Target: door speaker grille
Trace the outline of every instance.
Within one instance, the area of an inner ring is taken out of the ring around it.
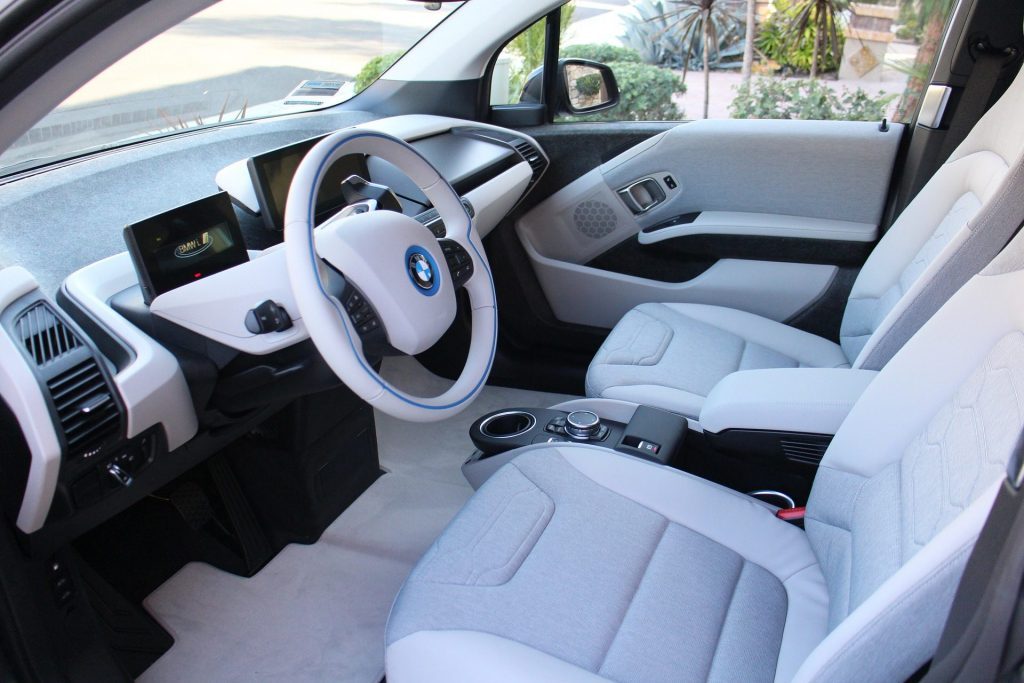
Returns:
[[[573,218],[576,229],[585,236],[594,239],[600,239],[612,233],[617,227],[617,217],[613,209],[606,203],[595,200],[588,200],[576,205],[573,214]]]

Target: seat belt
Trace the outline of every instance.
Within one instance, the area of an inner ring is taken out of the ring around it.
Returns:
[[[985,41],[980,41],[973,46],[971,51],[974,57],[975,63],[959,101],[956,112],[950,122],[938,159],[946,160],[967,136],[986,111],[1003,67],[1016,56],[1016,47],[995,48]]]
[[[1005,479],[965,568],[931,666],[923,679],[924,683],[945,683],[949,681],[988,681],[1007,680],[1018,668],[1024,656],[1024,599],[1022,595],[1024,576],[1024,492],[1020,489],[1024,478],[1024,440],[1019,439]]]

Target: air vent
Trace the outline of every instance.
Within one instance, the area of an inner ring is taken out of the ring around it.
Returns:
[[[99,447],[105,439],[119,430],[119,410],[105,379],[95,359],[89,358],[48,380],[47,384],[65,437],[69,456],[74,457]]]
[[[524,140],[520,140],[514,144],[516,150],[530,165],[533,171],[533,176],[534,182],[548,165],[546,160],[540,151]]]
[[[34,359],[37,365],[42,367],[63,356],[81,344],[75,335],[52,310],[48,304],[39,302],[20,316],[16,323],[17,332],[23,343],[30,357]]]
[[[821,442],[815,442],[784,439],[780,441],[780,446],[786,458],[792,461],[817,466],[822,459],[829,445],[829,440],[825,440]]]

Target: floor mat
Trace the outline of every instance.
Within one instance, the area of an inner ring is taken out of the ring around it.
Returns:
[[[145,606],[175,638],[175,645],[142,675],[141,681],[248,681],[259,680],[379,682],[383,674],[384,627],[393,598],[413,565],[472,492],[458,469],[472,450],[467,428],[479,416],[493,409],[515,406],[547,406],[571,397],[487,386],[466,413],[435,424],[412,424],[377,414],[378,445],[385,474],[330,526],[316,545],[289,545],[253,578],[243,579],[198,562],[187,565],[146,599]],[[424,395],[436,395],[451,384],[426,372],[413,358],[388,359],[382,374],[397,386]]]

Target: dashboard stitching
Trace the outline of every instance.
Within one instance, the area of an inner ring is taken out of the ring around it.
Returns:
[[[474,396],[486,380],[493,364],[497,340],[497,316],[495,311],[493,326],[492,341],[488,362],[482,377],[463,398],[447,404],[435,406],[412,400],[394,389],[366,364],[364,359],[352,340],[351,334],[345,321],[345,314],[336,298],[330,295],[326,290],[319,275],[313,230],[312,218],[315,214],[315,200],[325,167],[337,149],[352,140],[364,137],[374,137],[397,143],[404,146],[422,159],[432,168],[434,167],[414,148],[406,143],[391,136],[370,132],[363,132],[347,136],[333,146],[319,166],[314,177],[313,189],[310,199],[310,237],[309,244],[310,256],[319,289],[339,314],[346,337],[360,366],[383,390],[410,405],[429,410],[446,410],[460,405]],[[497,300],[492,276],[488,265],[471,238],[472,222],[460,201],[464,216],[468,219],[466,233],[467,241],[477,256],[487,276],[492,294],[492,302]],[[446,184],[453,194],[458,196],[444,177],[434,169],[439,179]]]

